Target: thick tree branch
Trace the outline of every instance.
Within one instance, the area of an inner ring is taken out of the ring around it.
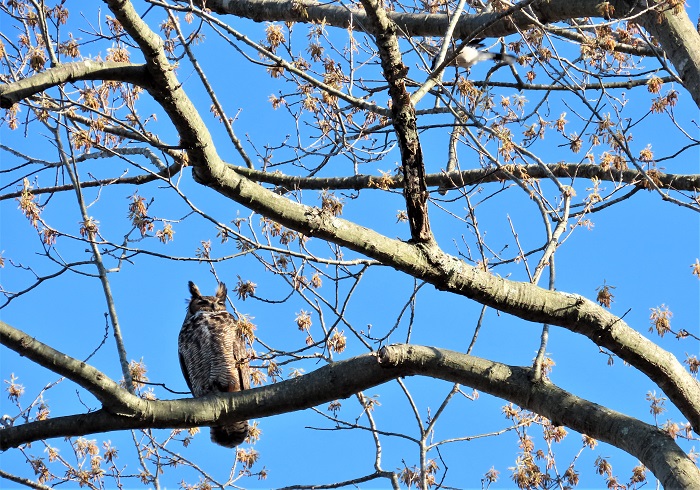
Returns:
[[[145,65],[115,62],[98,62],[90,60],[70,63],[57,66],[32,76],[13,83],[0,85],[0,107],[7,109],[19,101],[58,85],[83,80],[109,80],[126,82],[145,88],[149,85],[148,72]]]
[[[272,184],[287,190],[356,190],[378,188],[400,189],[404,187],[404,180],[401,175],[387,180],[385,176],[360,175],[345,177],[303,177],[287,175],[278,172],[272,173],[252,170],[236,167],[235,171],[257,182]],[[557,163],[546,165],[547,171],[539,165],[518,166],[514,171],[522,178],[538,179],[547,178],[551,175],[561,178],[569,179],[580,178],[640,185],[645,179],[637,169],[617,170],[613,168],[607,169],[595,164]],[[491,168],[481,168],[445,173],[427,174],[425,178],[427,187],[458,188],[486,183],[507,181],[511,178],[503,169]],[[700,190],[700,174],[668,174],[655,171],[653,177],[659,188],[671,190],[696,192]],[[40,189],[31,191],[36,194]]]
[[[252,19],[257,22],[276,21],[324,23],[335,27],[350,28],[367,31],[368,27],[367,13],[359,9],[351,9],[342,5],[305,0],[207,0],[203,2],[199,0],[194,3],[200,6],[204,3],[207,9],[217,13]],[[498,11],[478,14],[463,15],[456,26],[453,37],[459,39],[468,38],[470,34],[485,25],[491,26],[479,34],[485,37],[502,37],[536,25],[528,15],[520,13],[509,18],[494,22],[499,16]],[[566,0],[541,0],[532,5],[538,21],[544,24],[560,22],[573,18],[598,17],[602,14],[599,0],[585,0],[574,2]],[[449,14],[421,14],[397,12],[387,12],[389,19],[401,28],[402,33],[411,37],[416,36],[443,37],[451,18]],[[623,18],[632,13],[624,0],[610,1],[615,17]]]
[[[73,381],[87,390],[98,399],[103,406],[112,412],[128,416],[143,410],[142,400],[130,394],[117,383],[93,367],[83,362],[68,356],[37,340],[0,320],[0,343],[13,350],[19,354],[52,371]]]
[[[406,76],[409,69],[403,64],[396,34],[396,25],[389,19],[385,10],[381,3],[373,0],[362,0],[363,5],[368,14],[368,26],[376,39],[385,79],[387,80],[392,104],[391,108],[392,122],[396,134],[401,156],[404,181],[404,194],[411,233],[411,240],[415,243],[425,243],[433,240],[428,215],[427,200],[428,194],[425,179],[425,170],[421,145],[418,135],[415,108],[406,89]]]
[[[359,175],[344,177],[304,177],[288,175],[278,172],[265,172],[231,165],[232,169],[253,181],[278,186],[277,193],[295,190],[351,190],[374,189],[403,189],[405,180],[400,176],[387,180],[385,176]],[[607,170],[596,164],[558,163],[547,165],[548,172],[538,165],[519,166],[516,174],[533,179],[547,178],[551,175],[561,178],[585,178],[618,183],[635,184],[643,187],[644,177],[637,169],[618,170],[611,168]],[[480,168],[446,173],[427,174],[425,179],[427,187],[453,189],[493,182],[504,182],[512,177],[501,169]],[[182,163],[178,162],[156,173],[81,182],[81,188],[123,184],[142,184],[161,178],[172,178],[182,169]],[[656,171],[653,175],[657,186],[661,189],[695,192],[700,191],[700,174],[669,174]],[[72,185],[32,188],[32,194],[36,195],[73,190]],[[23,191],[17,191],[0,195],[0,201],[20,197]]]
[[[605,346],[652,379],[669,397],[688,420],[696,432],[700,432],[700,385],[670,352],[664,350],[629,326],[621,319],[594,302],[578,295],[543,289],[528,283],[515,282],[485,273],[443,252],[438,246],[424,247],[429,273],[421,277],[441,289],[464,295],[483,304],[508,313],[531,322],[561,326],[571,331],[584,335],[600,346]]]
[[[700,34],[695,27],[681,4],[677,8],[681,9],[678,13],[671,9],[667,9],[661,12],[649,12],[640,17],[639,23],[659,42],[676,70],[685,87],[690,93],[697,106],[700,107]]]
[[[303,376],[260,388],[214,397],[168,401],[143,401],[143,411],[136,417],[125,417],[102,410],[86,414],[62,417],[29,423],[0,431],[0,450],[41,439],[92,434],[116,430],[146,428],[184,428],[224,421],[235,421],[270,416],[308,408],[340,398],[347,398],[355,393],[399,377],[415,375],[427,376],[465,385],[509,401],[548,418],[556,425],[562,425],[619,447],[637,458],[650,469],[666,488],[697,488],[700,484],[700,470],[667,434],[648,424],[575,396],[546,381],[531,382],[532,369],[507,365],[443,349],[408,345],[391,345],[375,353],[367,354],[329,365]]]

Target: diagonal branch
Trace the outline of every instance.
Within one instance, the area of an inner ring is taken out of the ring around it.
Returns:
[[[0,321],[0,343],[38,364],[52,371],[73,381],[84,388],[97,398],[104,407],[113,413],[118,413],[128,416],[143,410],[142,401],[137,397],[130,394],[117,383],[90,365],[66,355],[41,342],[4,322]]]

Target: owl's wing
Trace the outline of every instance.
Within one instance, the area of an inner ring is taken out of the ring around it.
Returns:
[[[179,361],[182,373],[184,377],[188,387],[191,393],[193,393],[193,390],[189,374],[188,372],[186,363],[183,357],[182,352],[178,352]]]
[[[210,391],[209,380],[211,369],[209,361],[211,357],[210,340],[208,336],[203,334],[203,328],[206,329],[206,324],[200,317],[199,321],[187,320],[183,325],[178,338],[178,353],[181,370],[188,386],[193,396],[198,397]]]

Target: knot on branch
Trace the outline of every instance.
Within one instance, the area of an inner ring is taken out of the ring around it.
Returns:
[[[382,367],[387,368],[398,367],[413,356],[414,349],[409,345],[397,344],[393,344],[391,345],[382,347],[377,354],[378,362]]]
[[[392,71],[391,76],[394,80],[402,79],[406,78],[409,71],[409,67],[404,64],[400,62],[392,67]]]
[[[313,207],[304,212],[305,216],[308,221],[309,230],[307,233],[308,236],[314,236],[317,232],[325,227],[324,221],[325,222],[327,218],[327,214],[323,212],[323,210],[317,207]]]

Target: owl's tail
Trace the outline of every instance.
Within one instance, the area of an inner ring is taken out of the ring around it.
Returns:
[[[211,427],[210,433],[212,442],[228,448],[233,448],[243,443],[248,435],[248,421],[241,421],[228,425]]]

